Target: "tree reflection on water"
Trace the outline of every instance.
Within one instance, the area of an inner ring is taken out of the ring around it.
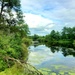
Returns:
[[[71,55],[74,57],[75,57],[75,48],[70,48],[64,47],[54,46],[50,46],[46,45],[49,49],[50,47],[51,52],[53,53],[61,51],[62,53],[65,57]],[[39,46],[39,44],[34,44],[34,48],[35,47]]]

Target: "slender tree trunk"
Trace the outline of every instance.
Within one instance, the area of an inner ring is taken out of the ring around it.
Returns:
[[[4,6],[4,0],[2,0],[1,8],[0,17],[0,21],[1,19]]]

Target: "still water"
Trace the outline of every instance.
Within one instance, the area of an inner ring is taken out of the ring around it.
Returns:
[[[30,46],[29,49],[29,56],[28,63],[29,63],[36,67],[38,70],[43,71],[44,75],[75,75],[75,49],[70,48],[58,47],[49,47],[51,48],[44,46],[46,45],[41,45],[37,46],[36,47],[34,46]]]

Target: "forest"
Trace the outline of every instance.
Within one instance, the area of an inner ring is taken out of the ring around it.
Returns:
[[[35,41],[39,41],[39,43],[42,43],[48,45],[49,47],[52,46],[56,46],[69,47],[75,47],[75,27],[64,27],[61,31],[61,32],[53,30],[50,32],[51,33],[44,36],[40,36],[36,34],[35,34],[32,36],[29,37],[32,38],[34,42]]]

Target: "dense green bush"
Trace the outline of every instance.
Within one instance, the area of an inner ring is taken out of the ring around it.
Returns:
[[[73,42],[74,48],[75,46],[75,39]]]
[[[31,39],[23,37],[25,38],[22,39],[22,43],[23,43],[28,47],[30,44],[31,46],[32,40]]]
[[[0,61],[0,71],[5,70],[5,68],[12,67],[10,66],[14,64],[14,61],[9,59],[9,57],[12,58],[19,60],[22,62],[26,62],[27,61],[28,53],[27,46],[30,45],[30,40],[26,38],[23,38],[23,39],[18,35],[14,34],[16,35],[9,34],[11,35],[8,35],[8,36],[4,34],[1,32],[0,37],[0,58],[1,56]]]

